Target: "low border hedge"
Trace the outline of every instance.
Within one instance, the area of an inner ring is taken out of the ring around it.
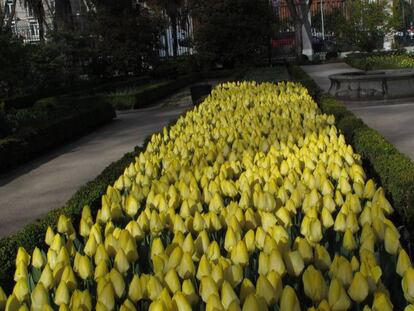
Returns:
[[[290,64],[289,69],[292,78],[296,81],[301,82],[304,86],[308,88],[309,92],[315,99],[323,113],[335,115],[337,127],[342,131],[347,140],[362,157],[364,164],[370,175],[375,177],[378,182],[383,186],[394,207],[398,213],[399,220],[405,227],[410,236],[414,236],[414,163],[405,155],[401,153],[389,142],[375,130],[369,127],[360,119],[345,107],[343,103],[321,90],[307,73],[298,66]],[[406,243],[411,243],[411,241],[406,241]]]
[[[17,133],[0,140],[0,173],[12,168],[55,146],[80,135],[96,127],[112,120],[115,116],[115,112],[111,105],[100,101],[86,103],[81,109],[57,119],[34,127],[20,129]]]

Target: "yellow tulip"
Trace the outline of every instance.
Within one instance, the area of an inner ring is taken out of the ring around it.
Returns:
[[[220,300],[219,296],[215,295],[210,295],[206,304],[206,311],[223,311],[225,310]]]
[[[137,275],[134,275],[130,284],[129,285],[128,294],[128,298],[131,299],[132,302],[136,303],[143,298],[143,296],[140,279],[139,278]]]
[[[224,278],[234,287],[238,286],[242,281],[243,279],[243,270],[241,266],[239,265],[231,265],[224,269]]]
[[[386,295],[384,292],[376,292],[374,295],[374,299],[372,309],[374,311],[389,311],[393,310],[393,306],[390,300]]]
[[[14,279],[16,282],[20,280],[21,279],[27,279],[28,277],[27,264],[24,262],[23,261],[19,261],[16,265],[16,269],[14,275]]]
[[[407,268],[403,276],[402,281],[401,283],[405,299],[410,303],[414,303],[414,269],[410,267],[411,268]]]
[[[289,286],[285,286],[283,290],[280,302],[280,310],[289,311],[301,311],[300,306],[298,298],[293,288]]]
[[[122,274],[128,271],[130,267],[130,265],[123,250],[121,248],[117,253],[115,257],[114,264],[115,268]]]
[[[185,279],[194,277],[195,273],[195,267],[190,253],[186,252],[184,252],[180,263],[177,270],[178,273],[181,278]]]
[[[32,306],[31,306],[34,311],[38,311],[43,310],[43,307],[49,303],[48,293],[42,283],[38,283],[31,294],[31,300]],[[0,309],[2,309],[5,307],[5,303],[6,301],[4,299],[4,304],[2,308],[1,303],[0,304]],[[1,297],[0,300],[1,302]]]
[[[270,306],[276,303],[277,299],[277,294],[276,290],[265,276],[260,275],[258,279],[257,278],[256,289],[256,297],[261,297],[265,300],[267,305]]]
[[[192,305],[194,305],[198,303],[199,297],[195,289],[193,282],[189,279],[185,279],[182,284],[182,292],[185,296],[188,302]]]
[[[164,281],[167,286],[169,290],[173,295],[177,292],[181,290],[181,286],[180,281],[177,274],[175,270],[171,269],[166,274],[164,278]]]
[[[343,246],[345,250],[351,251],[355,250],[357,247],[357,245],[354,237],[350,229],[346,229],[343,239]]]
[[[13,293],[19,301],[21,303],[22,303],[29,298],[29,290],[28,283],[26,279],[19,279],[16,283],[13,289]]]
[[[148,281],[147,284],[146,289],[148,294],[148,298],[153,301],[157,299],[160,295],[163,289],[161,284],[159,280],[155,277],[154,276],[150,276]]]
[[[260,307],[260,305],[254,293],[250,293],[246,298],[243,305],[242,311],[257,311],[261,310]]]
[[[70,299],[70,295],[69,290],[65,282],[60,282],[60,283],[56,291],[54,300],[55,304],[59,306],[63,304],[68,304]]]
[[[231,251],[231,259],[235,264],[239,264],[243,266],[247,265],[249,262],[249,256],[247,248],[245,243],[244,240],[240,240],[236,245]]]
[[[401,249],[399,253],[398,259],[397,261],[396,272],[402,277],[403,277],[406,270],[410,268],[411,268],[411,263],[410,259],[408,255],[404,249]]]
[[[348,290],[348,293],[352,300],[359,303],[364,301],[367,296],[368,296],[369,290],[368,283],[366,279],[361,272],[356,272],[350,286]]]
[[[224,308],[227,310],[232,303],[236,301],[238,304],[239,300],[231,285],[226,281],[224,281],[221,288],[221,302]]]
[[[392,255],[396,255],[400,247],[399,236],[397,236],[395,232],[391,228],[387,227],[385,230],[384,241],[385,250],[390,254]]]
[[[331,276],[335,276],[342,284],[346,289],[351,283],[353,278],[352,267],[348,260],[342,256],[338,256],[336,255],[332,264],[330,268],[330,274]]]
[[[243,304],[248,296],[251,294],[255,294],[256,290],[254,285],[253,284],[249,279],[246,278],[242,281],[240,289],[240,293],[239,298],[240,296],[240,302]]]
[[[111,282],[114,289],[115,293],[118,298],[120,298],[124,295],[125,291],[125,283],[124,279],[122,275],[117,269],[113,268],[109,274],[109,279]]]
[[[7,297],[4,291],[1,287],[0,285],[0,310],[3,310],[5,308],[7,300]]]
[[[18,311],[21,306],[21,304],[15,295],[16,294],[11,294],[8,298],[6,302],[5,311]]]
[[[37,247],[36,247],[33,252],[32,257],[32,266],[38,269],[40,269],[44,266],[45,262],[45,260],[39,248]]]
[[[113,286],[111,282],[107,282],[106,284],[100,293],[98,293],[98,297],[97,299],[98,303],[101,303],[106,309],[107,310],[113,310],[115,306],[115,294]]]
[[[321,272],[313,267],[311,264],[304,272],[302,277],[304,290],[306,295],[315,302],[319,302],[326,297],[328,290],[324,279]]]
[[[293,251],[286,254],[285,253],[284,259],[288,273],[292,276],[299,276],[304,268],[304,263],[302,258],[299,252],[297,251]]]
[[[335,278],[333,278],[330,285],[329,289],[328,298],[329,304],[332,310],[333,311],[338,311],[347,310],[351,307],[351,302],[344,288],[339,280]]]
[[[199,292],[203,301],[206,303],[211,295],[215,295],[219,298],[218,290],[217,286],[214,280],[209,276],[203,276],[201,279]]]
[[[80,256],[79,259],[78,265],[77,267],[79,276],[84,280],[85,280],[92,276],[93,271],[92,270],[92,265],[90,259],[86,256]]]
[[[298,236],[295,240],[294,247],[295,250],[298,250],[305,263],[309,263],[313,258],[313,252],[312,248],[306,239],[299,237]]]
[[[172,310],[175,311],[190,311],[192,310],[191,305],[185,295],[182,292],[178,292],[173,296],[172,301]]]
[[[165,309],[170,310],[172,310],[173,306],[173,303],[170,295],[167,289],[165,288],[164,287],[160,294],[158,300],[160,300],[163,304]]]

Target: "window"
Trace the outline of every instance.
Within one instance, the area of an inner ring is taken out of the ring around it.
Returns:
[[[29,26],[29,39],[32,41],[39,40],[39,26],[37,21],[30,21]]]
[[[13,0],[6,0],[5,6],[6,14],[7,15],[11,14],[13,6]]]

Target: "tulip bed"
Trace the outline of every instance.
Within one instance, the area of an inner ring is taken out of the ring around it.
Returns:
[[[393,210],[382,189],[366,176],[359,157],[336,129],[333,116],[320,114],[316,104],[301,85],[292,83],[243,83],[225,83],[216,88],[204,102],[181,118],[171,128],[153,136],[147,147],[103,195],[101,208],[95,212],[85,205],[79,225],[73,224],[62,214],[55,230],[49,227],[45,235],[46,249],[36,248],[30,255],[21,247],[16,257],[15,287],[8,296],[0,289],[0,309],[14,310],[215,310],[371,310],[414,309],[414,272],[409,258],[399,242],[399,232],[390,219]]]

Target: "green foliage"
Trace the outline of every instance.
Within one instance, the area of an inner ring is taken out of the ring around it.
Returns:
[[[366,70],[396,69],[405,68],[414,68],[414,56],[410,54],[403,53],[397,52],[392,53],[383,55],[358,55],[347,57],[345,60],[348,64],[355,68]]]
[[[254,1],[246,0],[194,0],[191,7],[194,18],[197,22],[197,26],[194,30],[195,47],[204,65],[211,65],[216,63],[220,63],[230,67],[239,63],[250,63],[257,57],[261,50],[265,50],[269,47],[272,29],[272,11],[270,7],[269,1],[263,0]]]
[[[402,222],[405,224],[407,229],[413,234],[414,230],[413,226],[414,222],[414,163],[406,156],[402,154],[376,131],[370,128],[345,107],[342,103],[329,94],[322,94],[321,90],[313,83],[304,84],[309,88],[316,87],[316,90],[309,89],[310,93],[317,94],[315,98],[322,112],[335,115],[336,125],[345,135],[348,141],[362,157],[364,163],[369,175],[376,177],[376,179],[384,187],[392,201],[393,206],[397,210]],[[304,81],[312,80],[300,67],[295,66],[292,77]]]
[[[349,11],[350,13],[347,19],[343,18],[337,22],[337,41],[348,48],[355,48],[361,51],[371,51],[377,48],[381,48],[384,35],[388,30],[390,16],[386,8],[388,2],[384,0],[375,1],[355,0],[350,3]]]
[[[111,120],[115,115],[113,108],[102,100],[95,98],[92,102],[90,98],[78,99],[58,99],[54,98],[45,100],[36,104],[33,108],[29,109],[14,110],[5,114],[5,126],[7,129],[5,137],[0,139],[0,171],[4,171],[30,159],[34,156],[83,133],[91,129]]]

